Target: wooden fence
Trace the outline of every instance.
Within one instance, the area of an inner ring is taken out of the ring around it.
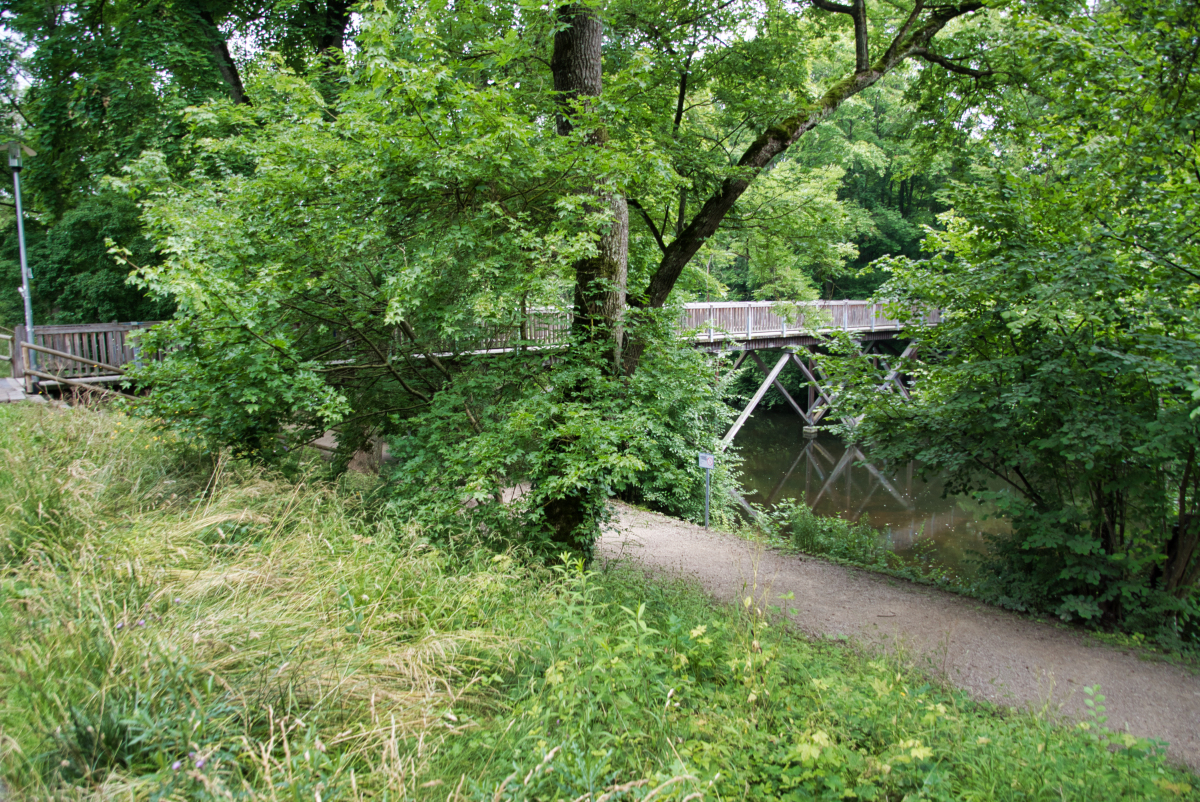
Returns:
[[[138,350],[127,336],[131,332],[147,328],[155,322],[118,323],[35,326],[32,348],[27,342],[25,326],[19,325],[14,328],[11,354],[12,376],[25,381],[28,389],[35,377],[51,384],[60,381],[67,384],[97,384],[118,380],[126,364],[136,362],[140,357]]]

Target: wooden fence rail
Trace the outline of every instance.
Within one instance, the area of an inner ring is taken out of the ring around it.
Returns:
[[[741,342],[758,339],[794,336],[803,332],[826,333],[839,330],[852,332],[899,331],[903,326],[902,321],[884,316],[884,304],[855,300],[788,303],[770,301],[693,303],[684,304],[680,324],[682,329],[696,332],[694,340],[698,344],[718,342]],[[489,329],[483,341],[469,344],[446,342],[434,346],[439,352],[488,351],[508,350],[519,338],[542,345],[560,345],[568,341],[572,314],[568,310],[541,308],[529,310],[524,339],[516,326],[498,326]],[[926,323],[940,323],[940,311],[934,310],[925,315]]]

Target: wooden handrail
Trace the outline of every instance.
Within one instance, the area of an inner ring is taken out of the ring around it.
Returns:
[[[60,357],[70,359],[88,365],[113,371],[123,376],[125,372],[122,368],[89,359],[65,352],[29,343],[21,343],[22,347]]]

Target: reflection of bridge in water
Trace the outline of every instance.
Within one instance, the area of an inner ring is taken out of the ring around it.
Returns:
[[[935,477],[925,482],[913,462],[897,466],[873,460],[856,446],[847,446],[834,437],[802,438],[789,413],[771,412],[757,414],[738,439],[743,458],[743,484],[751,499],[770,507],[787,498],[804,503],[820,515],[840,517],[855,522],[864,521],[887,535],[894,549],[903,552],[913,547],[918,540],[929,540],[940,562],[952,566],[960,566],[967,551],[985,551],[984,532],[1003,532],[1007,525],[1000,519],[986,519],[986,511],[966,497],[943,497],[943,484]]]

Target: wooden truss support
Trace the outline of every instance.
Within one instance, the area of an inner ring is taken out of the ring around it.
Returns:
[[[791,354],[789,352],[783,354],[769,373],[767,377],[757,390],[747,405],[721,442],[723,448],[727,447],[752,413],[771,384],[775,382],[779,374],[787,363]]]
[[[809,384],[816,390],[816,397],[813,401],[823,401],[820,405],[811,406],[808,415],[809,425],[815,425],[827,413],[831,410],[840,394],[841,390],[835,391],[832,395],[823,388],[820,381],[798,355],[793,353],[792,358],[808,380]]]
[[[775,386],[788,404],[809,426],[814,426],[824,417],[832,411],[846,388],[840,387],[831,391],[822,383],[828,380],[819,377],[820,371],[814,364],[811,368],[795,351],[786,351],[770,370],[756,350],[742,349],[732,369],[737,369],[748,355],[767,376],[733,425],[722,439],[722,448],[728,446],[756,408],[770,386]],[[783,386],[778,377],[788,360],[794,362],[808,382],[809,407],[806,411]],[[888,371],[882,383],[876,388],[876,392],[887,392],[896,389],[905,400],[911,400],[909,392],[900,377],[900,367],[893,368],[878,355],[877,359]],[[912,356],[915,350],[915,344],[910,343],[896,360],[902,361]],[[873,354],[873,343],[868,342],[863,345],[863,354]],[[846,417],[843,421],[851,427],[858,425],[858,418]],[[884,482],[885,489],[900,498],[895,489]]]
[[[810,417],[793,398],[784,387],[777,377],[772,383],[796,413],[810,425],[813,425]],[[762,359],[756,351],[750,351],[751,358],[755,361],[758,366],[764,373],[768,373],[768,369]]]

